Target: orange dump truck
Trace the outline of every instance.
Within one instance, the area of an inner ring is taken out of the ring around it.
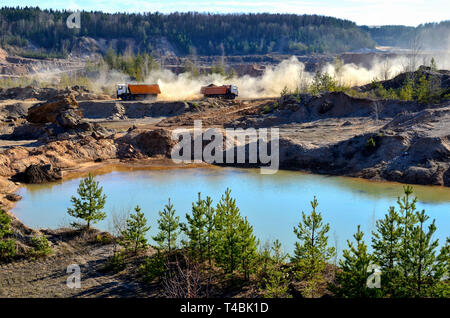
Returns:
[[[221,98],[234,99],[237,95],[238,97],[238,90],[237,86],[233,85],[227,85],[217,86],[213,84],[209,84],[211,85],[201,87],[200,93],[202,94],[206,97],[216,97]]]
[[[155,97],[161,93],[160,89],[158,84],[117,84],[117,98],[124,100],[133,100],[138,98]]]

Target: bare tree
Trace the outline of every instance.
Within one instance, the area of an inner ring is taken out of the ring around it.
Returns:
[[[408,73],[409,72],[413,72],[417,70],[419,61],[419,57],[422,51],[422,40],[420,35],[417,29],[415,29],[414,34],[410,42],[410,50],[407,68]]]
[[[175,263],[170,266],[175,267],[174,270],[169,271],[162,280],[163,292],[164,296],[168,298],[196,298],[203,297],[201,290],[201,283],[202,281],[201,272],[197,263],[193,262],[185,255],[183,264],[177,256]]]
[[[340,56],[337,56],[335,59],[334,64],[335,76],[337,77],[338,83],[339,85],[343,85],[342,77],[344,64]]]
[[[374,101],[373,106],[373,111],[375,122],[378,123],[379,117],[380,107],[381,109],[380,104],[380,102],[378,101]]]
[[[111,213],[111,217],[109,219],[108,227],[108,231],[115,239],[113,240],[113,244],[114,252],[117,252],[117,246],[118,246],[116,238],[120,236],[122,232],[126,229],[126,221],[129,216],[130,212],[129,210],[124,210],[120,212],[114,211]]]
[[[383,62],[381,72],[381,77],[383,80],[387,80],[390,79],[391,75],[392,64],[390,59],[386,56]]]

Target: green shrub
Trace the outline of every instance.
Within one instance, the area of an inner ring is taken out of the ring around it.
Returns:
[[[264,298],[290,298],[289,289],[289,283],[290,279],[289,270],[284,265],[288,256],[287,254],[283,253],[280,242],[277,240],[270,245],[264,246],[262,251],[259,255],[258,260],[258,281],[262,281],[262,287],[260,291]]]
[[[368,139],[365,146],[367,148],[365,149],[371,150],[375,148],[376,147],[376,143],[373,137],[372,137]]]
[[[44,236],[35,236],[31,238],[32,247],[33,245],[33,250],[32,254],[35,256],[44,256],[48,255],[52,253],[52,249],[50,243],[46,237]]]
[[[413,84],[412,80],[408,79],[409,80],[406,80],[404,84],[400,89],[399,94],[399,98],[402,100],[408,101],[412,101],[413,99],[413,94],[414,90],[413,88]]]
[[[120,252],[116,252],[109,258],[107,260],[105,264],[104,270],[108,272],[110,272],[117,273],[122,271],[125,269],[126,265],[124,261],[124,254]]]
[[[111,236],[112,235],[106,234],[97,234],[95,239],[97,243],[105,245],[111,244],[113,240]]]
[[[267,113],[271,112],[271,109],[269,105],[266,105],[263,110],[262,112],[263,114],[267,114]]]
[[[15,256],[17,252],[16,244],[14,239],[9,239],[5,240],[0,240],[0,260],[9,260]]]
[[[5,235],[9,235],[12,233],[11,228],[11,218],[4,210],[0,209],[0,260],[8,260],[12,258],[16,255],[17,251],[16,244],[14,239],[4,239]]]
[[[282,97],[285,96],[289,94],[289,90],[288,90],[287,86],[284,86],[284,87],[280,93],[281,98]]]
[[[331,76],[327,73],[316,72],[315,77],[314,75],[313,81],[310,87],[310,92],[312,95],[316,95],[321,92],[331,92],[335,91],[340,90],[339,87],[337,80]]]
[[[160,278],[167,272],[167,268],[165,264],[164,258],[161,253],[157,253],[156,255],[147,258],[144,264],[140,266],[140,273],[142,274],[144,281],[149,282],[151,282],[158,278]]]
[[[11,230],[11,219],[10,217],[4,210],[0,209],[0,239],[4,238],[3,237],[12,233]]]

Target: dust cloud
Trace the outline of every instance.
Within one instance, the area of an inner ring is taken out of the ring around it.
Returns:
[[[144,82],[159,84],[161,91],[158,100],[172,101],[177,100],[193,100],[202,98],[200,88],[212,83],[217,85],[232,84],[238,86],[240,98],[255,98],[276,97],[280,96],[280,92],[286,87],[289,91],[293,91],[299,88],[300,92],[305,92],[313,81],[315,73],[306,71],[303,63],[299,62],[294,56],[274,66],[268,66],[260,77],[245,76],[229,78],[220,74],[203,74],[196,77],[187,72],[177,75],[166,69],[152,71]],[[364,85],[374,80],[386,80],[394,77],[400,73],[405,71],[412,60],[407,55],[391,57],[386,56],[373,58],[369,68],[350,63],[346,64],[332,63],[325,63],[318,71],[327,73],[337,80],[339,84],[349,87]],[[111,95],[115,94],[115,88],[117,83],[128,83],[133,82],[128,76],[118,71],[105,69],[91,82],[95,91],[105,91],[106,87]],[[435,56],[435,59],[439,69],[450,69],[450,59],[448,54]],[[430,65],[431,56],[421,58],[417,62],[417,67],[422,64]],[[41,73],[41,77],[47,77],[46,73]]]
[[[262,75],[258,77],[245,76],[228,78],[219,74],[211,74],[194,77],[189,73],[182,73],[177,75],[167,70],[159,70],[154,72],[146,79],[146,83],[159,83],[162,92],[158,99],[163,100],[189,100],[201,98],[200,88],[211,83],[218,85],[231,84],[237,85],[239,90],[239,98],[254,98],[277,97],[285,87],[292,92],[298,87],[301,92],[305,92],[313,80],[315,73],[305,71],[305,65],[295,57],[291,57],[274,66],[267,67]],[[369,68],[351,63],[347,64],[327,63],[318,70],[323,73],[327,73],[336,79],[340,85],[351,87],[367,84],[374,80],[388,80],[407,70],[411,63],[410,56],[398,56],[374,58]],[[447,58],[435,58],[439,68],[448,68]],[[421,59],[417,63],[417,67],[422,64],[429,65],[431,57]]]

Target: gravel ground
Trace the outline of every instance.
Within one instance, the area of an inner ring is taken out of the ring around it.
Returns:
[[[142,297],[153,295],[148,285],[141,283],[129,273],[110,274],[102,272],[106,259],[113,254],[113,246],[96,244],[90,245],[71,245],[63,243],[55,254],[44,258],[22,260],[7,264],[0,265],[0,297],[24,297],[28,298],[43,297],[47,298],[62,297]],[[67,274],[67,265],[78,264],[81,269],[81,288],[69,288],[66,281],[72,273]]]

